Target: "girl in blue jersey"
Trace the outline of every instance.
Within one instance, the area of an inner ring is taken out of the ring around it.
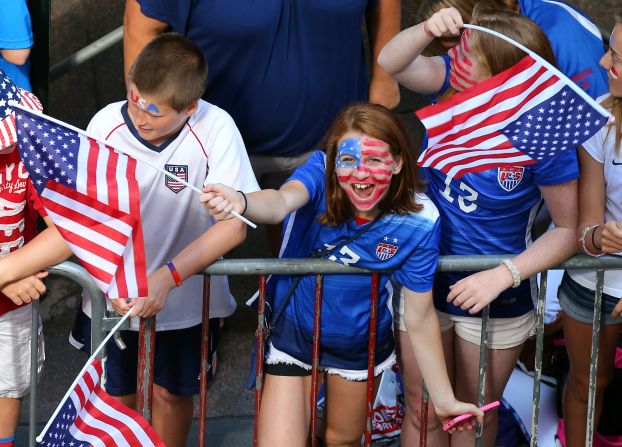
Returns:
[[[605,253],[621,253],[622,246],[622,152],[620,148],[622,139],[622,38],[622,24],[618,23],[611,34],[608,51],[601,59],[601,64],[609,73],[609,95],[602,104],[616,117],[613,123],[604,127],[579,148],[579,160],[581,171],[579,186],[579,205],[578,249],[591,256],[600,256]],[[589,374],[591,363],[590,346],[596,284],[596,273],[592,270],[567,270],[559,290],[560,305],[564,311],[563,324],[570,364],[570,368],[563,397],[563,406],[566,447],[585,446]],[[614,378],[614,361],[622,327],[622,270],[606,270],[604,278],[602,311],[596,387],[596,408],[593,426],[598,427],[605,390]]]
[[[440,255],[500,254],[511,253],[516,255],[495,268],[477,273],[442,273],[437,275],[434,288],[434,298],[441,325],[445,353],[458,398],[475,402],[478,392],[479,360],[481,318],[477,314],[490,303],[488,369],[486,373],[485,402],[499,400],[524,343],[534,329],[532,300],[536,294],[535,273],[558,264],[574,252],[577,220],[577,162],[575,151],[566,151],[554,159],[526,166],[505,166],[467,174],[458,179],[450,178],[438,170],[424,169],[429,195],[439,209],[443,237],[440,244]],[[441,101],[457,91],[466,90],[514,65],[526,55],[522,51],[498,38],[472,30],[461,33],[462,19],[456,8],[441,9],[426,21],[404,31],[387,44],[379,56],[379,63],[402,84],[419,93],[441,95]],[[484,11],[476,9],[473,23],[503,33],[549,60],[554,60],[549,42],[540,28],[527,18],[510,11]],[[418,439],[420,386],[422,360],[410,356],[408,336],[400,332],[401,356],[407,399],[407,412],[402,433],[404,444],[411,445]],[[449,52],[449,57],[425,57],[420,53],[436,37],[460,36],[460,43]],[[536,240],[532,241],[533,221],[543,200],[547,204],[555,227]],[[485,417],[484,445],[492,446],[496,437],[497,415],[493,412]],[[432,445],[449,445],[448,436],[440,430],[438,421],[431,420],[429,438]],[[474,433],[457,433],[451,437],[451,445],[473,445]]]
[[[370,104],[355,104],[342,111],[330,129],[324,142],[326,153],[318,151],[278,190],[265,190],[245,196],[223,185],[208,185],[201,199],[216,219],[230,219],[232,209],[258,222],[273,223],[284,221],[284,237],[281,253],[284,258],[305,258],[312,252],[349,241],[328,258],[342,264],[371,269],[391,270],[405,290],[405,322],[413,351],[422,361],[421,373],[425,379],[437,413],[443,421],[465,411],[481,416],[477,407],[457,401],[454,397],[444,363],[439,327],[432,301],[432,284],[438,258],[439,222],[437,208],[422,194],[411,149],[397,117],[384,107]],[[325,441],[328,446],[359,446],[365,426],[368,326],[371,283],[369,275],[325,275],[323,289],[320,367],[324,374],[327,396]],[[266,374],[259,420],[260,446],[305,446],[310,418],[309,398],[314,307],[314,276],[304,276],[296,287],[281,318],[274,325],[266,358]],[[380,276],[376,361],[376,376],[390,366],[394,358],[391,306],[392,290],[388,272]],[[288,275],[272,276],[269,282],[274,310],[282,303],[294,278]]]

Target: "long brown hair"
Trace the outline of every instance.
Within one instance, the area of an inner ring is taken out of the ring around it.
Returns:
[[[615,97],[612,95],[605,99],[602,104],[605,108],[609,110],[616,120],[612,124],[611,122],[607,124],[607,136],[612,129],[615,129],[615,150],[616,156],[619,152],[622,140],[622,97]]]
[[[331,225],[337,225],[343,223],[355,215],[355,209],[344,190],[339,186],[335,170],[337,147],[339,141],[343,135],[350,131],[357,131],[387,143],[394,158],[401,158],[402,162],[401,172],[393,175],[388,192],[378,205],[382,213],[405,214],[412,212],[417,212],[422,209],[422,205],[416,202],[415,194],[423,190],[424,183],[418,178],[418,172],[413,150],[401,123],[394,113],[382,106],[368,103],[354,103],[343,109],[332,124],[324,138],[322,146],[326,152],[326,212],[318,218],[322,224]]]

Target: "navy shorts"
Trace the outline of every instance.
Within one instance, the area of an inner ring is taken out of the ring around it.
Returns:
[[[575,281],[565,272],[560,287],[559,285],[558,295],[561,308],[571,318],[582,323],[589,324],[593,324],[593,319],[595,295],[595,291],[581,285]],[[602,303],[601,324],[608,325],[622,323],[622,318],[617,317],[612,320],[611,313],[620,298],[603,293],[602,298]]]
[[[154,366],[154,383],[164,388],[171,393],[180,396],[191,396],[199,393],[199,381],[201,346],[201,324],[189,328],[156,332]],[[106,378],[105,390],[112,396],[122,396],[136,393],[137,362],[138,350],[138,331],[121,331],[121,337],[127,348],[121,351],[112,338],[106,345],[107,357],[105,362]],[[88,353],[90,344],[90,318],[79,309],[70,338],[73,345]],[[213,380],[217,362],[217,349],[219,338],[219,318],[210,319],[209,327],[210,331],[209,337],[210,341],[208,373],[208,383]],[[80,348],[80,344],[85,345]]]

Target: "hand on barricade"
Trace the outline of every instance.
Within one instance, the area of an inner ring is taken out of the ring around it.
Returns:
[[[610,221],[600,226],[600,231],[598,227],[594,230],[597,234],[594,234],[594,242],[601,247],[603,253],[617,253],[622,252],[622,222],[618,221]],[[598,237],[598,233],[600,233],[600,237]]]
[[[424,29],[426,33],[431,36],[439,37],[456,36],[460,34],[460,30],[463,26],[463,22],[459,12],[456,8],[451,7],[442,9],[433,14],[428,20],[424,22]]]
[[[169,294],[172,288],[176,286],[173,278],[167,266],[163,266],[151,274],[148,279],[149,296],[136,299],[133,306],[132,317],[141,317],[146,318],[156,315],[165,305]]]
[[[471,314],[475,314],[479,312],[497,297],[501,293],[513,284],[511,273],[504,265],[491,269],[478,272],[460,280],[454,284],[450,286],[450,292],[446,300],[467,311]]]
[[[17,305],[27,304],[39,298],[41,294],[45,293],[46,287],[42,280],[44,278],[49,275],[47,271],[42,271],[38,273],[8,284],[0,290],[3,293],[14,303]]]
[[[442,423],[442,424],[446,424],[456,417],[468,413],[472,413],[475,417],[467,419],[453,426],[447,430],[449,433],[453,433],[457,431],[464,431],[474,429],[477,423],[483,423],[483,417],[484,413],[475,405],[459,401],[454,399],[453,402],[443,406],[435,406],[435,411]]]

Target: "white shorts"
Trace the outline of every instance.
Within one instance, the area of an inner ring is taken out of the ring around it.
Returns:
[[[26,305],[0,316],[0,398],[20,398],[27,394],[30,383],[31,359],[30,353],[32,306]],[[41,321],[39,321],[38,336],[38,351],[37,372],[40,373],[45,359],[44,344]]]
[[[489,318],[488,325],[488,347],[491,349],[509,349],[520,345],[535,333],[535,312],[533,310],[522,316],[507,318]],[[478,317],[458,316],[438,311],[436,311],[442,333],[453,328],[457,336],[467,341],[479,346],[481,339],[481,327],[482,319]],[[404,294],[401,290],[399,304],[394,311],[394,322],[400,331],[407,331],[403,320],[404,308]]]
[[[304,369],[311,371],[311,365],[302,362],[286,353],[275,348],[270,341],[266,358],[266,363],[271,364],[276,364],[281,363],[289,365],[296,365]],[[351,370],[336,368],[320,368],[320,370],[329,374],[337,375],[347,380],[356,381],[365,381],[368,377],[368,370]],[[396,361],[395,351],[393,351],[386,360],[379,364],[377,364],[374,370],[374,378],[387,369],[391,368]]]

